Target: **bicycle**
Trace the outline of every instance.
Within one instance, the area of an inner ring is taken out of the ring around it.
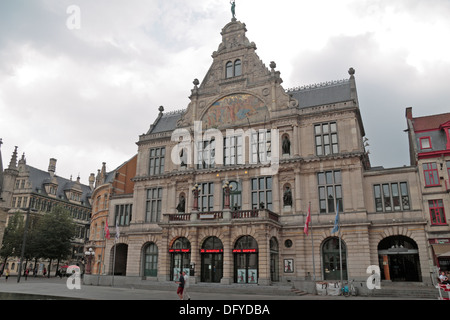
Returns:
[[[354,281],[353,278],[350,282],[350,287],[349,284],[345,285],[342,289],[341,287],[341,294],[346,297],[349,297],[350,295],[355,296],[357,296],[357,290],[355,286],[354,285]]]

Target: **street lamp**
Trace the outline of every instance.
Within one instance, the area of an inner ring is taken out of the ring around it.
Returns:
[[[95,253],[92,248],[89,248],[89,250],[85,252],[86,260],[87,261],[86,268],[86,274],[91,274],[91,266],[92,260],[95,254]]]

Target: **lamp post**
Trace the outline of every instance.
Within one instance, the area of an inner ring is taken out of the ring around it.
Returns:
[[[192,188],[192,192],[194,197],[193,207],[193,211],[198,211],[199,207],[198,199],[199,197],[200,189],[198,185],[199,184],[194,184],[196,185]]]
[[[95,254],[95,253],[92,248],[89,248],[89,250],[85,252],[86,260],[87,261],[86,268],[86,274],[91,274],[91,266],[92,260]]]

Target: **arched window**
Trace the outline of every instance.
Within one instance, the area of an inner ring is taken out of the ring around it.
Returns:
[[[341,271],[340,267],[341,265],[340,260],[340,256],[342,256],[342,277],[345,281],[347,278],[346,253],[346,248],[345,244],[341,239],[341,253],[339,247],[339,238],[333,237],[328,239],[323,243],[322,250],[323,268],[323,272],[324,280],[340,280],[341,276]]]
[[[155,243],[150,243],[146,248],[144,252],[144,276],[153,276],[153,277],[157,276],[158,260],[158,249]]]
[[[235,77],[238,76],[242,75],[242,69],[241,60],[237,59],[234,64],[234,75]]]
[[[256,284],[258,281],[258,245],[256,241],[253,237],[247,235],[239,238],[237,241],[233,250],[235,264],[234,273],[235,283],[251,283]]]
[[[174,241],[173,245],[169,251],[171,255],[171,260],[172,280],[176,281],[179,277],[180,271],[185,271],[189,277],[190,259],[191,246],[188,238],[180,237]]]
[[[273,236],[270,240],[270,267],[271,281],[279,281],[279,247],[277,239]]]
[[[227,61],[226,68],[226,78],[230,78],[233,77],[233,64],[230,60],[228,63]]]
[[[222,279],[223,273],[223,245],[220,239],[213,236],[206,239],[202,246],[201,253],[201,282],[218,282]]]
[[[242,75],[242,64],[240,59],[238,59],[234,61],[234,64],[232,61],[228,61],[226,64],[226,76],[227,80],[229,78],[240,76]]]

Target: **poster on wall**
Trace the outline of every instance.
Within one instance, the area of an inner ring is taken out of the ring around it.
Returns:
[[[294,271],[294,263],[293,259],[284,259],[284,272],[287,273],[293,273]]]
[[[244,269],[237,269],[237,283],[246,283],[246,270]]]
[[[173,281],[178,281],[180,276],[180,268],[176,268],[178,267],[174,268],[173,269]],[[187,268],[183,268],[183,270],[186,274],[188,277],[190,274],[190,270],[187,266]]]
[[[256,284],[257,282],[257,269],[248,269],[248,283],[251,284]]]

